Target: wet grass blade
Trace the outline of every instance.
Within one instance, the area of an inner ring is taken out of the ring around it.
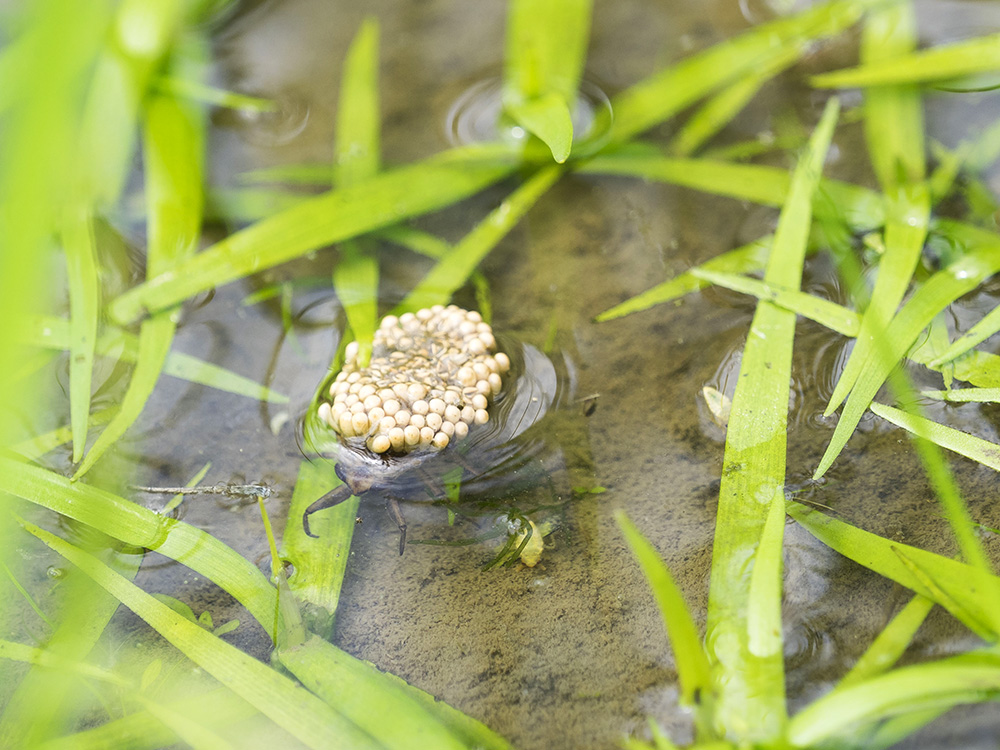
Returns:
[[[591,19],[592,0],[513,0],[508,5],[504,68],[503,98],[505,111],[519,124],[546,144],[556,162],[563,163],[569,156],[574,136],[571,112],[576,102],[577,90],[586,55]]]
[[[79,482],[74,482],[54,472],[0,455],[0,490],[79,521],[127,544],[154,550],[191,568],[227,591],[242,604],[270,635],[274,625],[275,591],[256,566],[207,533],[181,522],[166,518],[105,490]]]
[[[783,565],[783,534],[785,523],[784,490],[778,489],[768,511],[750,578],[747,617],[747,646],[750,653],[761,659],[781,659],[783,645],[781,612]]]
[[[632,86],[613,98],[611,107],[614,114],[612,142],[621,143],[667,119],[700,98],[743,77],[748,71],[759,70],[787,54],[789,49],[806,50],[810,41],[838,33],[855,23],[866,9],[885,4],[884,0],[845,1],[821,3],[800,14],[762,24],[739,36],[716,45],[677,63]]]
[[[842,555],[940,605],[973,631],[990,640],[997,640],[997,635],[988,624],[992,622],[994,603],[1000,579],[966,563],[913,547],[897,543],[824,515],[798,503],[789,503],[787,511],[793,518],[816,538]]]
[[[736,291],[755,296],[759,299],[768,300],[779,306],[816,322],[844,336],[852,337],[857,335],[860,325],[860,318],[856,313],[831,301],[798,290],[778,288],[754,278],[732,274],[714,272],[695,267],[690,273],[698,279]]]
[[[210,86],[199,80],[187,77],[167,75],[161,75],[153,82],[153,88],[156,93],[185,99],[202,104],[247,112],[266,113],[277,111],[277,106],[273,100],[251,96]]]
[[[1000,445],[938,423],[918,415],[909,413],[889,406],[873,402],[870,407],[872,412],[888,421],[936,444],[1000,472]]]
[[[563,172],[561,167],[553,165],[541,169],[529,178],[450,250],[410,292],[395,311],[413,311],[436,304],[448,304],[453,293],[465,283],[481,261],[511,230],[546,191],[556,182]]]
[[[996,333],[1000,330],[1000,305],[991,311],[967,331],[956,339],[946,351],[929,362],[929,366],[938,367],[964,354]]]
[[[837,684],[836,689],[841,689],[883,673],[892,667],[904,653],[933,607],[935,602],[916,594],[879,634],[850,670]]]
[[[779,630],[779,648],[758,654],[751,648],[749,611],[762,615],[757,624],[771,620],[773,612],[780,612],[780,581],[752,583],[751,570],[780,555],[781,533],[764,534],[774,503],[784,504],[787,420],[795,314],[762,300],[758,306],[748,334],[728,426],[712,562],[706,638],[717,684],[723,686],[715,719],[728,727],[741,727],[745,740],[758,741],[780,737],[786,720],[784,673]],[[830,100],[795,170],[779,222],[765,276],[765,283],[799,289],[812,216],[811,207],[839,111],[837,99]]]
[[[695,722],[698,729],[698,736],[704,739],[706,732],[710,732],[713,689],[709,662],[699,633],[684,598],[663,561],[653,546],[641,533],[623,511],[615,512],[615,518],[651,589],[662,618],[674,655],[680,688],[680,702],[695,712]]]
[[[361,729],[378,738],[382,744],[395,750],[434,748],[444,750],[463,750],[470,745],[443,724],[419,702],[388,680],[380,679],[380,673],[368,664],[354,658],[314,635],[300,646],[278,650],[277,658],[300,682],[329,705],[347,717]],[[493,742],[491,747],[507,747]]]
[[[947,267],[936,273],[913,295],[892,320],[886,329],[883,338],[886,346],[877,348],[864,364],[858,379],[848,398],[831,440],[814,475],[816,479],[823,475],[846,444],[868,406],[892,370],[936,315],[961,296],[973,290],[985,279],[1000,270],[1000,238],[996,238],[990,243],[974,247]]]
[[[871,162],[886,195],[885,251],[880,261],[875,287],[865,309],[857,342],[837,382],[825,411],[826,416],[831,415],[847,396],[872,353],[882,351],[881,333],[901,302],[916,268],[926,239],[930,214],[930,194],[925,182],[925,144],[921,95],[917,88],[904,86],[885,86],[866,91],[864,107],[866,139]],[[862,40],[862,60],[874,63],[906,54],[916,46],[916,21],[911,3],[901,3],[872,12],[867,18]]]
[[[97,271],[96,248],[91,215],[84,209],[73,213],[66,223],[62,236],[67,266],[70,296],[69,348],[70,360],[70,410],[73,439],[73,462],[79,462],[83,456],[88,429],[91,397],[93,363],[97,337],[100,300],[100,286]]]
[[[286,527],[283,537],[283,553],[296,569],[289,581],[290,588],[300,600],[309,603],[303,614],[309,630],[324,637],[331,637],[343,579],[350,556],[350,549],[360,499],[355,496],[326,511],[313,515],[310,520],[311,531],[320,538],[315,539],[305,535],[302,526],[302,518],[307,507],[341,483],[334,473],[332,461],[319,459],[314,462],[301,461],[295,485]]]
[[[995,649],[984,649],[930,663],[904,667],[818,699],[797,714],[789,724],[789,739],[794,747],[815,747],[836,739],[843,729],[861,723],[875,723],[900,714],[947,708],[960,704],[996,700],[1000,687],[1000,653]]]
[[[25,522],[23,527],[82,571],[118,599],[200,667],[309,747],[320,748],[340,748],[346,746],[361,748],[379,748],[384,746],[313,695],[297,686],[293,681],[249,656],[178,614],[110,569],[88,553],[43,530]]]
[[[201,231],[202,167],[205,135],[202,114],[165,95],[151,98],[144,112],[144,157],[148,222],[147,241],[147,274],[153,277],[169,271],[195,251]],[[143,322],[139,336],[134,370],[119,411],[99,437],[73,476],[78,480],[138,419],[162,372],[173,341],[177,318],[174,310],[164,310]]]
[[[145,310],[156,311],[170,307],[195,294],[265,269],[320,248],[451,204],[478,191],[508,175],[515,166],[505,149],[493,147],[469,147],[440,154],[422,162],[381,174],[360,184],[307,199],[230,236],[183,263],[173,273],[163,274],[132,289],[114,300],[109,307],[112,317],[121,322],[133,321]]]
[[[706,287],[712,283],[698,277],[697,272],[744,274],[756,272],[764,268],[774,238],[770,235],[722,254],[615,306],[595,316],[595,322],[603,322],[648,309],[656,305],[671,301]]]
[[[978,37],[967,41],[944,45],[931,49],[869,63],[859,67],[830,72],[813,77],[811,81],[814,86],[825,88],[836,88],[878,86],[893,84],[925,84],[945,81],[975,74],[1000,70],[1000,33]]]
[[[782,206],[787,196],[792,176],[785,170],[767,166],[743,164],[707,159],[674,159],[624,151],[598,156],[579,166],[578,171],[589,174],[623,175],[684,186],[709,193],[772,206]],[[818,215],[830,214],[830,205],[836,208],[834,218],[846,220],[854,232],[863,232],[882,225],[886,219],[881,197],[873,191],[848,183],[828,179],[821,181],[814,210]]]

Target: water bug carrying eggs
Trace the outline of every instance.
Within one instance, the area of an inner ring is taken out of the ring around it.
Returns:
[[[332,446],[337,474],[343,483],[308,507],[303,516],[304,531],[311,536],[308,517],[351,496],[376,491],[384,495],[401,533],[400,554],[404,550],[406,525],[397,502],[413,495],[416,487],[435,500],[443,496],[443,488],[435,487],[435,479],[456,465],[468,469],[478,460],[494,468],[513,456],[510,441],[536,422],[553,403],[558,382],[551,362],[533,347],[519,344],[500,347],[489,324],[475,311],[440,305],[399,316],[385,316],[375,334],[370,362],[364,367],[359,363],[357,342],[347,345],[343,367],[322,394],[311,420]]]

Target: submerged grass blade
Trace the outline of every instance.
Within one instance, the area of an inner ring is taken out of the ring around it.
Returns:
[[[744,76],[748,71],[760,69],[787,54],[791,48],[803,52],[811,41],[840,32],[855,23],[866,9],[885,4],[885,0],[844,0],[817,4],[803,13],[760,25],[737,37],[721,43],[666,68],[615,96],[612,101],[614,116],[612,139],[614,143],[622,143],[670,117],[705,95]]]
[[[823,475],[846,444],[868,406],[892,370],[935,316],[960,296],[974,289],[986,278],[1000,270],[1000,238],[996,238],[990,243],[974,247],[947,267],[933,275],[909,300],[886,328],[883,338],[886,347],[880,347],[869,356],[848,399],[827,449],[814,475],[817,479]]]
[[[969,628],[986,638],[994,640],[999,636],[986,624],[992,622],[994,604],[1000,579],[966,563],[913,547],[897,543],[849,525],[796,503],[789,503],[787,511],[793,518],[816,538],[842,555],[877,573],[902,585],[942,606]]]
[[[172,376],[257,400],[280,404],[288,403],[288,397],[272,390],[248,378],[190,355],[172,351],[167,356],[163,372]],[[59,318],[43,316],[35,319],[33,329],[26,338],[31,345],[59,349],[68,349],[69,335],[68,322]],[[139,338],[118,328],[107,331],[98,339],[97,354],[106,354],[119,351],[121,360],[135,362],[138,356]]]
[[[789,724],[789,739],[794,747],[815,747],[837,739],[842,729],[861,723],[873,723],[906,713],[947,708],[959,704],[996,700],[1000,689],[1000,653],[995,649],[985,649],[928,663],[901,668],[842,690],[835,691],[815,701],[797,714]]]
[[[716,684],[723,686],[715,719],[750,742],[780,737],[786,720],[784,673],[779,630],[777,651],[770,648],[760,655],[750,648],[749,611],[760,613],[763,622],[772,620],[771,613],[780,612],[781,581],[757,581],[751,592],[752,570],[780,555],[781,533],[765,534],[768,516],[778,512],[771,507],[784,501],[787,415],[795,314],[762,300],[758,306],[746,342],[728,426],[711,573],[707,636]],[[839,111],[837,99],[831,99],[796,168],[777,229],[765,276],[766,283],[792,288],[799,288],[811,222],[811,207]]]
[[[700,635],[683,596],[666,566],[652,545],[635,526],[623,511],[615,512],[615,518],[651,589],[662,618],[674,655],[681,695],[681,703],[694,711],[698,736],[704,738],[704,733],[710,731],[712,698],[713,691],[710,667]]]
[[[62,237],[66,259],[70,296],[69,350],[70,358],[70,407],[73,438],[73,462],[79,462],[83,456],[88,429],[91,397],[93,363],[97,336],[100,299],[100,287],[97,270],[96,245],[93,230],[92,217],[87,210],[79,210],[66,221]]]
[[[468,279],[482,259],[502,240],[546,191],[556,182],[563,172],[561,167],[553,165],[541,169],[530,177],[448,252],[411,291],[394,312],[412,311],[438,304],[447,304],[453,295]]]
[[[595,317],[595,322],[602,322],[645,310],[657,305],[676,299],[708,286],[712,283],[698,277],[698,272],[741,274],[752,273],[764,269],[773,239],[770,235],[722,254],[615,306],[606,310]]]
[[[202,171],[205,127],[201,113],[166,95],[161,95],[148,102],[144,115],[144,152],[148,226],[147,273],[151,276],[166,272],[194,253],[201,231]],[[92,447],[74,475],[78,480],[138,419],[164,368],[176,329],[176,316],[173,310],[165,310],[143,322],[139,335],[135,368],[118,412]]]
[[[230,236],[183,263],[171,274],[163,274],[132,289],[114,300],[109,307],[112,317],[121,322],[134,321],[144,310],[157,311],[172,306],[195,294],[265,269],[320,248],[451,204],[503,178],[513,170],[514,164],[506,149],[486,146],[463,148],[437,155],[425,161],[381,174],[360,184],[307,199]]]
[[[961,431],[932,421],[918,415],[909,413],[889,406],[873,402],[870,407],[872,412],[888,421],[936,444],[1000,472],[1000,445],[996,444]]]
[[[922,84],[939,82],[975,74],[1000,70],[1000,34],[991,34],[911,54],[896,56],[853,68],[821,74],[813,77],[812,84],[817,87],[832,88],[879,86],[893,84]]]
[[[25,528],[99,584],[155,629],[168,641],[219,681],[308,746],[317,748],[330,747],[378,748],[383,746],[337,712],[286,677],[249,656],[178,614],[82,550],[43,530],[26,523]]]
[[[303,614],[309,630],[324,637],[332,637],[334,617],[340,597],[340,591],[350,554],[350,549],[360,499],[354,496],[329,510],[312,516],[310,520],[311,531],[320,538],[315,539],[306,535],[302,527],[302,518],[307,507],[339,484],[331,462],[320,459],[315,462],[301,461],[283,538],[283,556],[293,564],[295,572],[289,579],[289,587],[301,601],[308,603]]]
[[[778,288],[753,278],[731,274],[708,271],[701,268],[694,268],[690,273],[695,277],[726,288],[755,296],[759,299],[768,300],[779,306],[816,322],[844,336],[852,337],[857,335],[860,325],[860,318],[856,313],[831,301],[798,290]]]
[[[915,595],[879,634],[850,670],[836,686],[838,690],[871,678],[888,670],[895,664],[909,646],[918,630],[934,606],[934,602],[920,595]]]
[[[796,47],[789,47],[758,69],[753,69],[718,93],[691,115],[671,141],[667,151],[675,156],[686,157],[694,153],[733,120],[765,84],[796,61],[801,53]]]

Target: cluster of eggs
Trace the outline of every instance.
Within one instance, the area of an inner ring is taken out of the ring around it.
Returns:
[[[506,354],[496,351],[496,342],[491,328],[477,312],[439,305],[399,316],[385,316],[374,336],[371,360],[367,367],[359,366],[356,341],[346,347],[344,366],[330,387],[330,400],[319,405],[319,417],[343,438],[361,438],[372,453],[406,453],[423,448],[444,449],[452,439],[464,438],[472,425],[488,422],[490,400],[500,392],[511,362]]]

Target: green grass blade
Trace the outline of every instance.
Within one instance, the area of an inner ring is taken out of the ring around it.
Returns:
[[[921,93],[918,88],[910,86],[884,86],[865,91],[864,108],[865,136],[872,165],[884,190],[890,191],[904,184],[922,181],[925,173],[925,144]],[[916,19],[912,3],[903,2],[873,11],[866,16],[862,39],[861,62],[868,64],[894,59],[913,51],[917,41]]]
[[[986,624],[992,622],[994,603],[987,598],[994,597],[1000,579],[968,564],[910,546],[897,543],[849,525],[796,503],[789,503],[787,511],[793,518],[816,538],[842,555],[877,573],[898,583],[944,607],[969,628],[985,637],[996,639],[997,634],[991,632]],[[907,565],[896,551],[900,551],[911,564]]]
[[[368,665],[348,655],[317,636],[313,636],[302,645],[279,650],[276,655],[281,664],[305,686],[329,705],[347,717],[361,729],[395,750],[422,750],[426,748],[464,750],[466,743],[454,735],[420,704],[390,682],[378,679],[379,673]]]
[[[857,335],[860,325],[860,318],[857,313],[833,302],[798,290],[778,288],[754,278],[732,274],[707,271],[702,268],[694,268],[690,273],[695,277],[726,288],[768,300],[779,306],[816,322],[844,336],[852,337]]]
[[[911,599],[879,634],[846,675],[838,683],[836,689],[840,689],[860,682],[885,672],[895,664],[909,646],[918,630],[934,606],[934,602],[924,597],[917,595]]]
[[[578,170],[584,173],[631,176],[649,180],[674,184],[718,195],[774,206],[782,206],[788,194],[791,178],[786,170],[772,167],[724,162],[705,158],[693,159],[675,159],[626,152],[601,155],[587,161]],[[846,220],[854,232],[863,232],[882,225],[886,218],[881,198],[876,192],[854,185],[834,180],[823,180],[820,184],[814,209],[818,216],[831,213],[830,205],[837,208],[834,218]]]
[[[929,362],[931,367],[938,367],[959,357],[991,336],[1000,331],[1000,306],[997,306],[967,331],[956,339],[952,345],[942,354]]]
[[[177,352],[170,352],[167,357],[163,372],[172,376],[257,400],[280,404],[288,403],[288,397],[242,376],[193,356]],[[68,349],[69,335],[68,321],[50,316],[41,316],[35,319],[33,329],[25,338],[34,346],[59,349]],[[122,360],[132,362],[138,359],[139,338],[119,329],[106,330],[97,343],[97,354],[118,352]]]
[[[376,18],[366,18],[348,49],[341,84],[336,129],[334,184],[339,187],[354,185],[373,176],[378,172],[380,159],[380,117],[378,71],[379,49],[379,26]]]
[[[786,717],[783,661],[780,647],[758,656],[749,646],[749,611],[759,613],[767,622],[780,607],[780,581],[758,581],[752,591],[759,597],[751,602],[751,570],[780,555],[781,534],[764,534],[773,503],[783,502],[786,461],[786,432],[795,314],[763,300],[758,306],[746,342],[728,426],[713,554],[706,638],[717,684],[724,686],[715,718],[725,727],[738,727],[742,737],[755,742],[780,736]],[[791,288],[799,288],[811,222],[811,206],[839,110],[837,99],[831,99],[797,166],[777,229],[765,276],[766,283]],[[747,564],[751,557],[757,561],[753,567]]]
[[[911,54],[897,56],[854,68],[826,73],[813,77],[811,81],[814,86],[825,88],[864,87],[896,84],[922,84],[939,82],[975,74],[1000,70],[1000,34],[991,34]]]
[[[912,414],[889,406],[873,402],[870,407],[872,412],[888,421],[936,444],[1000,472],[1000,445],[991,442],[950,427],[934,422],[916,414]]]
[[[835,738],[844,728],[860,723],[873,723],[897,715],[953,706],[958,704],[996,700],[1000,687],[1000,653],[995,649],[986,649],[928,663],[901,668],[816,700],[796,715],[789,725],[789,739],[794,747],[814,747]]]
[[[585,61],[591,20],[592,0],[513,0],[508,5],[505,51],[503,97],[505,111],[516,122],[547,145],[556,163],[564,163],[569,156],[574,136],[571,113],[576,101],[578,85]]]
[[[112,672],[84,662],[71,662],[53,653],[51,649],[38,647],[2,640],[0,644],[0,659],[6,659],[23,662],[52,669],[63,670],[68,673],[123,686],[131,684],[126,679]]]
[[[134,288],[114,300],[109,308],[113,318],[124,323],[141,316],[143,310],[156,311],[170,307],[195,294],[273,266],[332,243],[342,241],[405,219],[441,208],[470,195],[501,179],[512,171],[513,163],[504,150],[493,147],[469,147],[437,155],[425,161],[381,174],[363,183],[308,199],[230,236],[183,263],[173,273],[161,275]]]
[[[700,736],[711,727],[711,711],[713,690],[710,667],[700,635],[682,594],[666,566],[653,546],[634,525],[622,509],[615,512],[615,518],[651,589],[662,618],[674,655],[680,688],[680,702],[695,712],[695,722]]]
[[[595,322],[603,322],[648,309],[656,305],[674,300],[710,285],[710,283],[697,276],[696,272],[741,274],[751,273],[762,270],[765,266],[773,238],[770,235],[722,254],[648,290],[606,310],[595,317]]]
[[[879,266],[879,270],[871,300],[862,317],[858,340],[838,380],[825,411],[825,415],[831,415],[843,401],[857,382],[866,363],[882,354],[886,348],[882,341],[882,333],[902,299],[917,265],[926,239],[930,207],[929,196],[924,183],[918,183],[909,187],[902,187],[887,199],[886,249]]]
[[[333,271],[333,282],[338,298],[346,313],[351,330],[359,344],[359,361],[366,363],[370,360],[372,343],[378,321],[377,298],[379,273],[376,258],[363,243],[356,241],[342,242],[340,257]]]
[[[305,509],[313,502],[340,484],[329,461],[320,459],[315,462],[304,461],[300,463],[283,539],[283,554],[293,565],[295,571],[288,583],[298,599],[311,605],[305,608],[303,615],[309,630],[325,637],[332,637],[334,616],[339,600],[341,587],[348,562],[359,501],[355,496],[327,511],[315,514],[310,520],[311,531],[320,538],[314,539],[304,534],[302,520]]]
[[[56,473],[0,455],[0,490],[74,519],[128,544],[154,550],[185,565],[203,575],[236,598],[270,634],[274,624],[275,591],[257,567],[209,534],[186,524],[160,516],[147,509],[102,489],[71,480]]]
[[[146,710],[140,710],[104,724],[46,742],[39,746],[39,750],[106,750],[110,748],[129,748],[133,750],[152,750],[173,744],[177,741],[177,735]],[[237,695],[224,687],[206,693],[163,702],[159,704],[198,722],[218,727],[248,720],[258,715],[257,710]]]
[[[464,284],[480,262],[520,220],[524,215],[563,173],[562,168],[552,165],[541,169],[524,182],[444,256],[405,298],[395,311],[416,310],[436,304],[446,304],[450,301],[452,294]]]
[[[1000,388],[970,388],[968,389],[938,390],[927,390],[921,391],[921,395],[931,398],[957,403],[977,402],[982,403],[1000,403]]]
[[[614,113],[613,142],[621,143],[667,119],[705,95],[742,77],[749,71],[758,70],[787,54],[789,49],[806,50],[810,41],[838,33],[855,23],[866,9],[886,4],[881,0],[846,1],[821,3],[800,14],[760,25],[739,36],[716,45],[677,63],[636,84],[613,98],[612,109]]]
[[[508,5],[504,60],[504,104],[528,101],[550,94],[557,95],[567,107],[574,103],[586,55],[591,20],[592,0],[513,0]]]
[[[817,479],[823,475],[846,444],[868,406],[897,363],[938,313],[959,297],[975,288],[986,278],[1000,270],[1000,240],[995,240],[990,244],[974,247],[965,255],[931,277],[910,299],[893,319],[886,329],[883,338],[886,346],[877,348],[864,364],[860,375],[848,398],[829,445],[814,475]]]
[[[78,718],[80,683],[66,679],[65,671],[53,670],[51,664],[41,663],[28,673],[8,698],[0,722],[0,747],[29,747],[72,724]],[[55,660],[65,665],[83,664],[101,637],[120,603],[84,576],[70,576],[62,584],[60,622],[45,644],[46,659]],[[98,552],[104,563],[110,566],[126,579],[131,581],[136,576],[142,559],[141,555],[119,553],[109,548]]]
[[[747,644],[750,653],[761,659],[782,659],[782,629],[781,610],[783,563],[783,534],[785,522],[785,502],[783,490],[778,489],[771,503],[761,536],[750,579],[747,618],[748,639]]]
[[[507,105],[504,110],[517,123],[548,146],[554,161],[561,164],[567,160],[570,154],[574,137],[571,113],[565,101],[557,93],[550,93],[531,100]]]
[[[153,83],[154,91],[158,94],[187,99],[193,102],[218,107],[248,112],[267,113],[277,111],[277,106],[273,100],[251,96],[210,86],[199,80],[191,78],[161,74]]]
[[[129,608],[199,666],[309,747],[320,748],[365,747],[378,748],[383,746],[331,708],[288,678],[273,670],[178,614],[116,573],[86,552],[35,526],[25,523],[26,529],[90,577]]]
[[[202,166],[204,146],[204,123],[200,112],[190,110],[177,100],[160,94],[146,105],[144,128],[144,153],[148,224],[147,274],[153,277],[166,272],[194,253],[200,236],[202,196]],[[176,316],[173,310],[165,310],[143,322],[139,335],[135,368],[118,412],[92,447],[74,475],[74,480],[83,476],[138,418],[153,391],[166,362],[176,329]]]
[[[668,152],[677,157],[686,157],[696,152],[715,135],[729,124],[759,91],[761,87],[796,61],[801,53],[797,48],[790,47],[772,59],[760,69],[752,69],[743,77],[736,80],[710,99],[700,108],[692,114],[673,138],[668,147]]]
[[[87,434],[91,397],[93,362],[97,336],[100,299],[100,285],[97,272],[96,248],[91,215],[85,209],[77,212],[67,221],[63,234],[70,294],[70,408],[73,437],[73,462],[79,462],[83,456]]]
[[[902,86],[885,86],[866,91],[864,107],[866,140],[872,165],[886,194],[885,252],[880,262],[875,287],[863,316],[857,342],[838,380],[824,414],[831,415],[849,394],[870,355],[885,348],[880,339],[881,333],[901,302],[915,270],[926,239],[930,212],[929,188],[923,182],[925,171],[925,145],[921,96],[918,89]],[[862,41],[862,60],[876,62],[902,55],[913,49],[916,43],[916,23],[911,3],[903,3],[872,12],[867,18]]]
[[[12,450],[21,456],[31,460],[36,460],[56,448],[72,440],[71,428],[67,425],[23,441],[13,446]],[[90,426],[93,428],[107,423],[117,411],[117,407],[110,407],[90,414]]]

